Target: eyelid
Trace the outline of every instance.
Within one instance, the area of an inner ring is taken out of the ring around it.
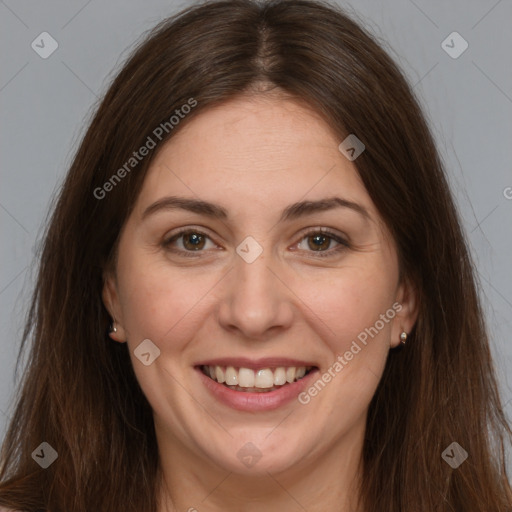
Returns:
[[[320,226],[307,228],[301,232],[300,237],[292,246],[296,246],[300,243],[307,237],[319,233],[328,237],[335,241],[338,245],[334,248],[323,251],[316,251],[298,250],[300,251],[312,254],[316,257],[327,257],[335,254],[344,249],[348,248],[350,245],[346,235],[339,234],[328,228]],[[211,249],[192,251],[170,248],[172,242],[187,234],[192,233],[198,234],[205,237],[215,244],[219,245],[207,231],[206,229],[201,227],[190,226],[179,230],[165,237],[161,245],[168,250],[189,257],[197,257],[202,253],[210,251]]]
[[[192,225],[184,228],[178,228],[174,231],[168,234],[164,238],[164,242],[169,241],[175,238],[179,238],[179,236],[190,233],[195,233],[200,234],[206,236],[211,239],[214,238],[209,234],[207,229],[203,227],[199,226]]]
[[[348,244],[347,236],[342,233],[336,232],[336,230],[327,227],[319,226],[315,226],[310,228],[306,228],[301,234],[302,238],[311,234],[321,233],[328,235],[333,237],[333,238],[337,237],[343,240]]]
[[[350,247],[351,245],[346,235],[339,234],[329,228],[318,226],[317,227],[309,228],[301,234],[299,241],[293,245],[296,246],[309,236],[320,233],[335,241],[338,245],[334,248],[322,251],[302,250],[302,252],[313,254],[313,257],[328,257],[336,254]],[[294,249],[300,251],[300,249]]]
[[[181,255],[188,257],[198,257],[201,253],[210,251],[212,249],[208,250],[188,251],[180,249],[172,248],[171,243],[183,236],[191,233],[198,234],[208,239],[216,245],[218,245],[210,234],[203,228],[190,226],[185,228],[178,228],[178,231],[171,233],[164,238],[161,245],[167,250],[175,253]]]

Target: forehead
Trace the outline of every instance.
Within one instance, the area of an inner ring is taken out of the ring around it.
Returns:
[[[213,108],[206,109],[181,128],[160,150],[148,171],[138,202],[140,207],[167,194],[179,194],[219,203],[229,209],[255,213],[263,207],[267,212],[302,199],[314,200],[340,194],[348,200],[356,200],[371,212],[376,213],[355,166],[338,151],[339,138],[320,116],[305,105],[289,99],[261,96],[236,98]]]

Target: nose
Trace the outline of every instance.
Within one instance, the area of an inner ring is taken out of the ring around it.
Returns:
[[[279,269],[271,267],[271,260],[262,255],[251,263],[247,263],[244,259],[236,255],[234,264],[234,268],[228,275],[222,290],[222,297],[219,308],[219,322],[226,331],[239,333],[239,337],[254,340],[264,340],[285,330],[292,325],[294,312],[293,303],[293,294],[290,289],[285,286],[283,276],[279,276]]]

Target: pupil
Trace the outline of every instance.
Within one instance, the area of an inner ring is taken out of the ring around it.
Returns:
[[[202,235],[199,235],[195,233],[189,233],[185,238],[185,245],[187,248],[191,248],[195,250],[199,249],[202,247],[203,239]]]
[[[321,249],[325,249],[329,244],[329,240],[328,237],[321,235],[316,235],[311,237],[313,241],[314,246],[312,248],[315,250]]]

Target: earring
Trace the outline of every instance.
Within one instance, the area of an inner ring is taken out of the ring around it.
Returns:
[[[111,322],[109,332],[112,333],[116,333],[117,331],[117,327],[115,325],[115,321],[112,321],[112,324]]]
[[[400,340],[403,345],[405,346],[408,335],[404,330],[400,335]]]

